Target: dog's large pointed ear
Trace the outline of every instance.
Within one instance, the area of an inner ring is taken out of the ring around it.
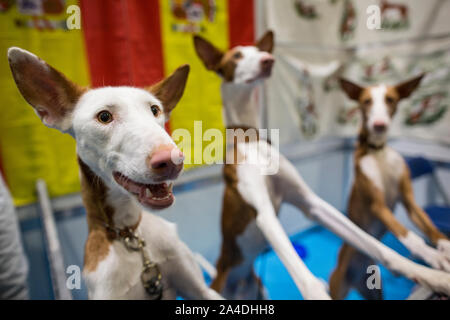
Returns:
[[[419,85],[421,81],[425,75],[423,72],[422,74],[407,81],[401,83],[395,86],[395,88],[399,96],[399,99],[401,99],[409,97],[412,93]]]
[[[256,46],[261,51],[272,53],[274,46],[274,35],[273,31],[269,30],[257,41]]]
[[[20,92],[25,99],[34,109],[44,124],[50,127],[58,129],[64,132],[69,130],[72,124],[72,119],[71,115],[76,103],[85,90],[70,81],[61,73],[33,54],[25,50],[15,47],[11,47],[8,51],[8,58],[13,77]]]
[[[147,89],[154,95],[162,102],[165,114],[169,116],[171,112],[182,97],[187,81],[189,72],[190,70],[190,66],[186,64],[178,68],[168,77],[155,84]]]
[[[221,50],[217,48],[211,43],[207,40],[201,37],[202,36],[195,35],[193,39],[196,52],[204,64],[207,69],[210,70],[216,71],[221,61],[224,54]]]
[[[339,82],[342,89],[347,95],[350,99],[355,100],[359,100],[359,98],[364,88],[354,83],[343,78],[339,78]]]

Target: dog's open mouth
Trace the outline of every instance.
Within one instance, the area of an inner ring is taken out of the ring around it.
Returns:
[[[118,172],[114,172],[113,175],[116,182],[129,192],[137,196],[138,200],[142,205],[156,209],[161,209],[169,207],[174,201],[174,196],[172,192],[172,183],[146,184],[136,182],[130,179],[122,174]]]

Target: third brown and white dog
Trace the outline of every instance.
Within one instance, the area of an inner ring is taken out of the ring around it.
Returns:
[[[224,167],[225,190],[222,211],[222,243],[221,252],[217,265],[217,275],[211,286],[228,298],[259,298],[264,296],[264,291],[253,273],[253,263],[258,254],[262,252],[268,241],[284,264],[305,299],[329,299],[325,285],[310,272],[297,254],[277,217],[281,202],[288,202],[341,237],[345,241],[387,267],[438,292],[450,293],[450,274],[419,265],[401,256],[358,227],[345,216],[315,194],[305,183],[294,166],[267,141],[258,135],[256,139],[245,139],[232,145],[226,153],[233,152],[231,158],[239,159],[239,163],[227,163]],[[221,90],[226,127],[237,132],[249,132],[260,128],[260,112],[257,100],[259,86],[264,78],[269,77],[275,60],[271,54],[274,44],[273,33],[269,31],[253,46],[238,46],[224,52],[205,39],[199,36],[194,36],[194,45],[197,53],[207,69],[216,72],[222,79]],[[278,159],[279,169],[274,175],[262,174],[268,161],[254,162],[255,154],[259,156],[269,155]]]
[[[344,79],[340,79],[341,86],[349,98],[358,101],[359,107],[363,121],[358,138],[358,144],[354,154],[355,166],[355,178],[349,200],[348,209],[349,218],[364,230],[379,239],[388,231],[392,232],[411,253],[427,262],[432,267],[450,272],[450,241],[433,224],[427,215],[415,201],[409,170],[407,165],[401,155],[393,149],[386,145],[388,131],[400,100],[408,98],[418,86],[424,75],[420,76],[394,86],[381,84],[364,88],[354,83]],[[344,244],[340,251],[338,265],[330,280],[330,292],[332,297],[336,299],[343,299],[352,287],[356,288],[366,299],[382,299],[382,288],[369,290],[365,284],[364,279],[368,265],[373,265],[374,261],[348,244]],[[423,239],[403,226],[395,217],[393,213],[396,204],[399,200],[403,203],[411,219],[424,233],[437,249],[427,245]]]

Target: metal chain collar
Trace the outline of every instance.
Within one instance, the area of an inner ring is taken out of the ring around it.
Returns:
[[[114,233],[122,242],[126,248],[130,251],[140,251],[142,257],[143,263],[143,269],[141,273],[141,281],[146,291],[150,295],[150,299],[155,300],[160,300],[162,297],[163,286],[162,285],[162,275],[157,264],[151,261],[145,249],[146,244],[144,239],[136,234],[131,228],[119,229],[106,225],[106,228]]]

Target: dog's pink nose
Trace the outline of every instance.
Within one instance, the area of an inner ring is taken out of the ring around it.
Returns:
[[[183,168],[184,155],[179,149],[173,146],[163,146],[152,153],[148,160],[148,166],[156,173],[160,176],[162,180],[168,179],[172,179],[176,178]]]
[[[269,71],[271,70],[273,65],[275,61],[276,60],[272,57],[274,56],[269,55],[262,58],[260,62],[262,70],[265,71]]]
[[[375,121],[373,125],[374,130],[378,133],[383,133],[387,128],[387,124],[383,121]]]

